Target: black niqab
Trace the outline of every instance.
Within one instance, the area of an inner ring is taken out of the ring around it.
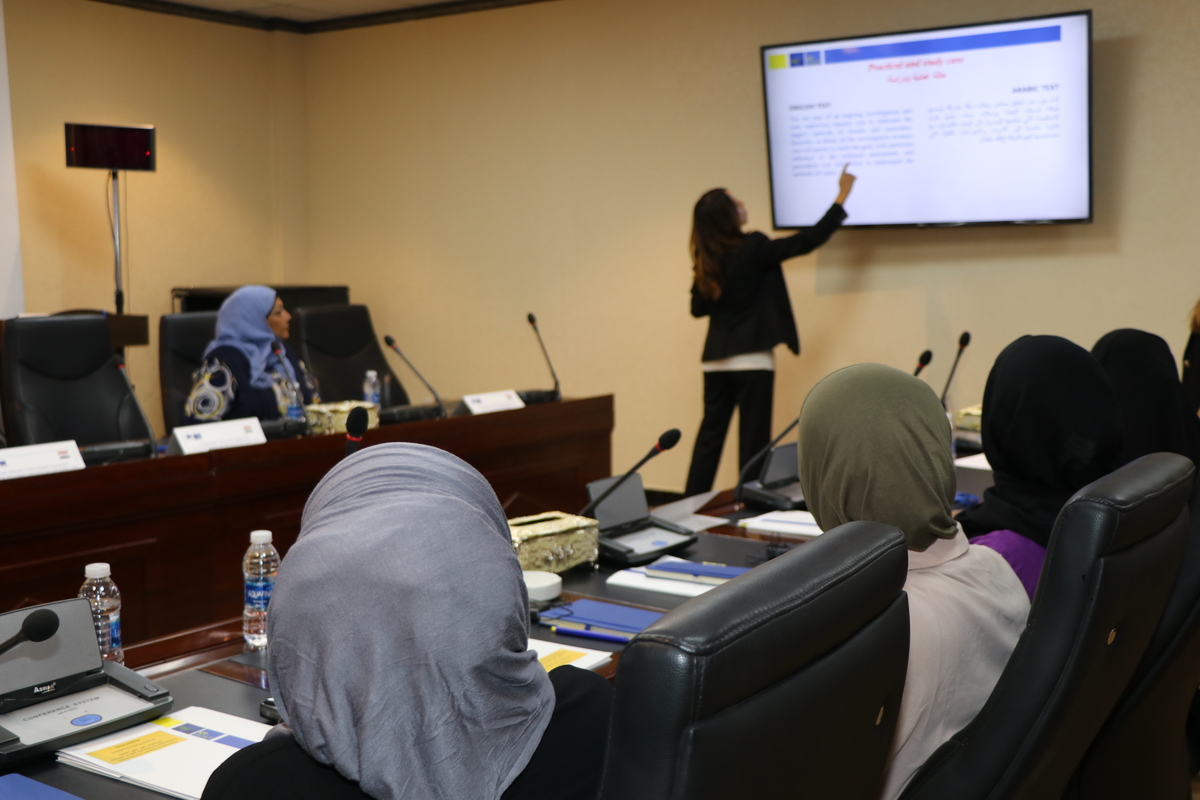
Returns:
[[[1058,336],[1023,336],[1004,349],[998,357],[988,377],[983,402],[982,435],[985,454],[994,473],[995,484],[985,492],[982,504],[958,517],[969,536],[1005,529],[1013,530],[1042,545],[1047,545],[1057,514],[1074,492],[1116,468],[1122,445],[1122,421],[1119,403],[1098,361],[1083,348]]]
[[[1169,345],[1159,336],[1136,329],[1119,329],[1106,334],[1093,346],[1092,353],[1105,371],[1117,397],[1124,421],[1124,446],[1119,463],[1124,464],[1153,452],[1170,452],[1182,455],[1196,461],[1200,456],[1200,421],[1189,409]]]

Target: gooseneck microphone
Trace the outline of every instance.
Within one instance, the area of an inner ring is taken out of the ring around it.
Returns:
[[[527,314],[527,320],[534,331],[537,338],[547,365],[554,380],[554,388],[550,390],[526,390],[518,393],[526,405],[531,404],[560,401],[562,399],[559,379],[554,368],[540,332],[535,314],[531,312]]]
[[[399,356],[413,373],[417,376],[431,394],[436,402],[438,409],[438,417],[446,417],[446,412],[442,399],[433,387],[415,367],[397,346],[396,341],[391,335],[384,335],[384,343]]]
[[[960,336],[958,342],[958,349],[948,377],[940,399],[943,406],[945,409],[947,395],[959,361],[964,350],[970,344],[971,336],[969,332],[965,331]]]
[[[20,631],[7,640],[0,644],[0,655],[4,654],[23,642],[41,642],[50,638],[57,632],[60,622],[59,616],[52,610],[43,608],[34,611],[23,619]]]
[[[740,473],[734,493],[734,500],[741,500],[743,496],[743,488],[753,467],[783,439],[786,435],[798,425],[800,417],[797,417],[776,437],[750,459]]]
[[[674,447],[679,441],[681,437],[680,429],[670,429],[662,434],[649,453],[611,485],[597,498],[585,506],[580,512],[579,516],[589,516],[594,509],[641,468],[644,464],[657,455]]]
[[[361,406],[355,406],[348,414],[346,422],[346,432],[345,457],[349,457],[361,448],[363,436],[368,427],[369,421],[369,415],[367,409]]]
[[[916,368],[913,374],[914,377],[918,376],[931,361],[933,355],[931,350],[927,349],[919,356]]]

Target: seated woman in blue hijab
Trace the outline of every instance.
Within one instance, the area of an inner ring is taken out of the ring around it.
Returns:
[[[186,405],[186,415],[192,423],[251,417],[267,420],[285,418],[304,419],[303,406],[320,401],[315,384],[303,362],[285,345],[291,316],[270,287],[250,285],[239,288],[226,299],[219,310],[214,339],[206,348],[202,365],[193,376],[194,384]]]

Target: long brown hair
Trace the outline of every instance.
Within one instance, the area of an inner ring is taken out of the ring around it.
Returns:
[[[740,223],[738,208],[733,200],[724,189],[718,188],[706,192],[697,202],[694,209],[690,246],[693,263],[694,280],[701,293],[710,300],[717,300],[721,295],[723,280],[721,262],[729,252],[741,245],[744,238]]]

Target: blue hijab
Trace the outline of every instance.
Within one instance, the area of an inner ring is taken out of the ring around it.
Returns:
[[[273,356],[281,365],[291,381],[296,382],[296,377],[288,359],[275,356],[274,351],[275,336],[266,319],[275,307],[276,291],[266,286],[248,285],[235,290],[222,304],[218,313],[214,339],[205,350],[205,358],[218,347],[227,346],[235,348],[245,355],[249,363],[252,386],[263,389],[272,388],[272,381],[266,370]]]

